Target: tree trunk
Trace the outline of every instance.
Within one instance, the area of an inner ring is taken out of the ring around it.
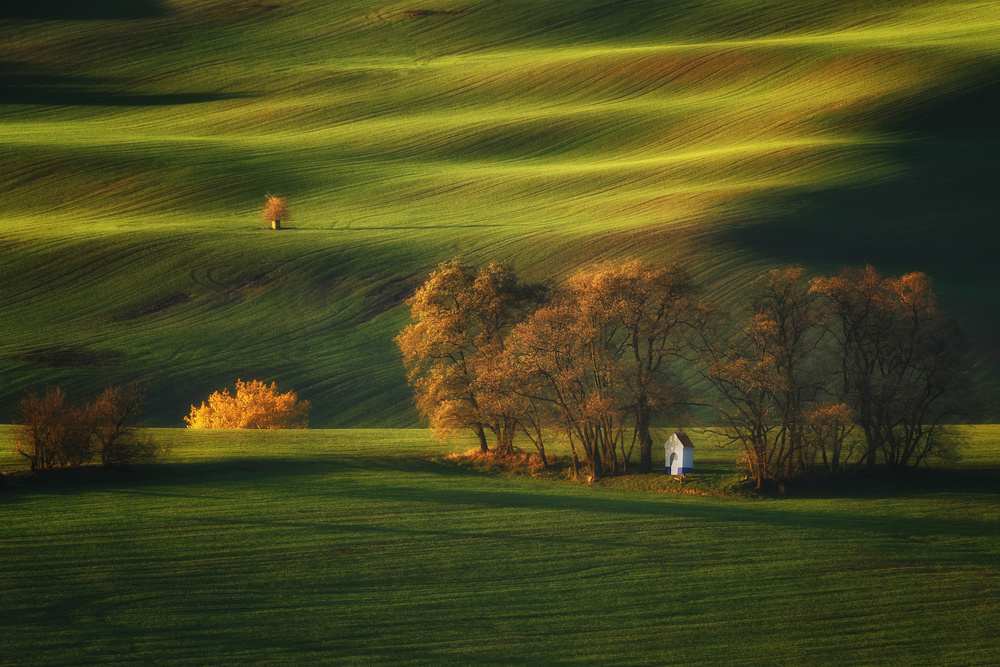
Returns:
[[[477,436],[479,440],[480,448],[480,453],[489,453],[488,445],[484,429],[482,423],[478,424],[475,424],[475,429]]]
[[[279,220],[273,220],[272,223],[272,229],[275,230],[280,230],[281,228],[281,221]]]
[[[652,472],[652,445],[653,441],[650,432],[650,413],[648,402],[645,397],[641,397],[638,402],[636,408],[636,431],[640,446],[640,453],[639,472],[643,474]]]
[[[588,450],[591,472],[591,481],[596,481],[602,477],[603,467],[599,442],[592,442],[590,448],[584,447]]]

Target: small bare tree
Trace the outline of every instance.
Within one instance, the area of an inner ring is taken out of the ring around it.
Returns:
[[[92,456],[88,435],[89,427],[82,412],[67,403],[65,394],[61,388],[49,389],[43,397],[29,392],[19,405],[20,416],[15,423],[14,438],[14,451],[27,459],[32,471],[51,468],[56,465],[75,467],[87,462]]]
[[[290,211],[286,198],[268,194],[262,212],[262,219],[266,222],[270,222],[273,230],[281,230],[281,221],[289,219],[290,215]]]
[[[155,459],[160,449],[150,436],[143,436],[132,423],[140,411],[144,400],[144,393],[138,385],[130,385],[126,387],[109,387],[85,408],[90,417],[92,438],[101,458],[101,466],[108,467],[150,462]]]

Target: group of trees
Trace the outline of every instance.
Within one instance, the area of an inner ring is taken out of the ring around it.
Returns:
[[[308,427],[307,415],[312,405],[308,401],[299,399],[294,391],[279,393],[275,382],[269,386],[260,380],[246,382],[237,379],[235,395],[231,395],[227,389],[215,392],[199,407],[192,406],[190,415],[184,418],[189,428],[260,429],[303,429]]]
[[[912,272],[899,278],[883,277],[871,266],[844,269],[834,276],[806,279],[801,268],[770,271],[750,289],[748,318],[738,326],[722,333],[709,326],[698,332],[698,347],[708,381],[714,387],[724,435],[743,446],[746,462],[758,486],[768,479],[780,479],[818,467],[834,475],[852,468],[881,465],[890,470],[919,465],[930,457],[950,455],[954,442],[946,424],[964,411],[968,381],[964,357],[966,348],[960,328],[941,313],[927,275]]]
[[[683,334],[701,314],[688,275],[678,268],[656,269],[640,262],[601,265],[577,274],[559,287],[523,286],[508,267],[495,263],[475,271],[457,259],[441,265],[409,301],[413,322],[397,337],[415,394],[418,409],[440,435],[469,427],[477,434],[482,452],[488,451],[487,431],[493,434],[498,454],[510,454],[516,434],[527,436],[546,465],[545,438],[550,432],[568,437],[576,473],[584,463],[593,479],[625,470],[638,446],[640,471],[652,469],[652,438],[649,431],[653,414],[680,402],[676,383],[670,382],[670,367],[686,344]]]
[[[32,471],[61,467],[78,467],[96,460],[103,467],[117,466],[151,461],[160,453],[159,448],[150,436],[141,434],[134,424],[144,400],[144,394],[137,385],[124,387],[109,387],[89,403],[78,405],[70,404],[61,388],[50,389],[43,395],[28,393],[18,406],[20,414],[14,429],[14,450],[26,458]]]
[[[457,259],[440,265],[409,301],[413,322],[397,336],[419,411],[439,435],[471,428],[485,453],[492,433],[496,454],[510,454],[519,435],[530,440],[546,464],[545,439],[551,434],[567,437],[576,473],[585,464],[593,478],[625,471],[638,447],[640,472],[651,470],[653,418],[695,402],[716,406],[721,435],[742,446],[745,462],[757,485],[820,467],[836,475],[857,466],[901,468],[947,452],[949,443],[945,422],[958,411],[964,382],[962,333],[940,313],[928,278],[919,272],[886,279],[870,266],[843,270],[835,276],[807,279],[801,268],[770,271],[749,290],[746,316],[724,317],[699,298],[689,276],[679,267],[657,268],[638,261],[599,265],[576,273],[559,286],[522,285],[508,267],[496,263],[476,270]],[[709,395],[689,397],[681,390],[699,376]]]

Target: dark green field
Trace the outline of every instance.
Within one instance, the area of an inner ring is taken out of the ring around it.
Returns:
[[[0,9],[0,190],[6,216],[0,235],[0,422],[10,420],[23,388],[60,384],[81,399],[109,384],[139,380],[150,384],[148,416],[155,426],[178,426],[191,405],[239,378],[273,380],[312,401],[314,427],[398,427],[416,422],[392,337],[407,320],[401,302],[437,263],[460,253],[473,262],[506,260],[529,279],[557,278],[596,259],[638,256],[658,262],[685,261],[711,297],[731,308],[748,279],[774,264],[803,263],[814,272],[871,260],[885,273],[925,270],[972,336],[984,420],[1000,415],[1000,357],[992,340],[1000,321],[998,242],[1000,11],[996,2],[850,0],[834,3],[626,0],[387,3],[364,0],[145,0],[141,1],[7,0]],[[286,231],[273,234],[256,216],[267,192],[287,196],[295,214]]]
[[[665,486],[662,473],[623,480],[610,487],[477,474],[436,459],[471,443],[433,444],[425,431],[156,431],[173,450],[166,463],[130,472],[55,474],[40,482],[12,480],[0,494],[0,653],[3,665],[102,664],[227,664],[406,663],[429,664],[826,664],[989,665],[1000,661],[1000,553],[997,427],[973,427],[962,465],[913,478],[837,489],[792,489],[785,498],[768,500],[679,495],[641,488]],[[715,449],[696,434],[697,470],[686,483],[696,484],[733,474],[734,452]],[[8,430],[0,432],[0,465],[12,466]]]

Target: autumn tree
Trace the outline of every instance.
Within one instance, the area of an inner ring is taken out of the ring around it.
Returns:
[[[814,300],[801,268],[772,271],[756,282],[750,293],[748,318],[734,332],[723,326],[703,329],[700,348],[704,375],[716,391],[723,435],[742,446],[745,461],[758,489],[767,481],[787,478],[807,466],[806,413],[819,388],[812,357],[821,337]]]
[[[965,347],[960,328],[941,314],[928,277],[919,272],[896,278],[883,278],[872,266],[845,269],[833,277],[817,277],[807,284],[800,268],[772,271],[758,282],[749,299],[750,317],[733,333],[702,336],[705,376],[717,391],[724,434],[744,447],[745,459],[759,488],[765,480],[786,478],[811,467],[819,456],[824,469],[836,475],[850,466],[901,468],[920,464],[930,456],[947,455],[954,443],[946,424],[958,414],[967,380],[963,356]]]
[[[91,434],[102,466],[109,467],[149,462],[155,459],[160,452],[160,448],[148,434],[142,434],[135,423],[146,397],[140,386],[134,384],[123,387],[108,387],[91,403],[86,406],[86,410],[90,417]]]
[[[810,442],[813,446],[814,459],[819,456],[823,470],[828,474],[837,475],[844,473],[852,463],[852,459],[858,449],[857,429],[852,417],[850,408],[844,403],[827,401],[816,403],[805,416],[805,429]]]
[[[15,451],[28,459],[31,471],[55,467],[78,467],[89,463],[95,456],[99,456],[101,465],[106,467],[150,461],[156,457],[160,450],[150,437],[141,435],[133,423],[144,399],[143,393],[136,385],[126,387],[109,387],[93,401],[81,406],[71,405],[61,388],[49,389],[43,397],[30,393],[21,401],[19,418],[15,428]]]
[[[810,290],[825,299],[831,334],[835,338],[839,368],[836,395],[850,410],[864,437],[865,449],[859,461],[871,470],[880,460],[889,470],[919,465],[931,456],[948,454],[954,442],[946,423],[961,412],[963,393],[968,384],[964,337],[959,327],[942,314],[930,280],[923,272],[908,273],[899,278],[883,277],[871,266],[845,269],[833,276],[813,279]]]
[[[515,323],[522,318],[534,294],[532,290],[519,285],[514,274],[507,266],[495,262],[476,271],[457,258],[440,265],[408,301],[413,321],[395,339],[401,350],[419,413],[437,433],[444,434],[467,428],[476,434],[482,452],[489,451],[486,431],[493,431],[502,454],[510,451],[517,424],[504,408],[495,402],[487,410],[480,401],[487,393],[497,399],[503,398],[483,383],[483,369],[503,352],[505,337]]]
[[[630,398],[624,388],[621,366],[612,354],[602,326],[604,314],[572,290],[563,290],[546,305],[538,309],[512,331],[507,353],[516,359],[517,371],[532,392],[529,397],[536,405],[548,404],[552,418],[551,427],[568,438],[573,458],[574,474],[578,474],[581,460],[588,465],[591,479],[596,479],[620,471],[626,458],[624,450],[624,425]]]
[[[534,425],[526,431],[534,442],[544,436],[538,420],[549,419],[569,438],[575,458],[581,456],[590,465],[592,478],[626,470],[635,444],[640,446],[640,470],[651,470],[652,450],[651,422],[653,414],[678,402],[677,384],[669,382],[664,371],[685,346],[685,328],[693,324],[698,311],[689,277],[678,267],[659,269],[637,260],[622,264],[604,263],[575,273],[558,289],[546,305],[531,315],[511,336],[518,343],[507,347],[519,357],[508,372],[527,402],[522,403],[522,417]]]
[[[69,403],[63,390],[57,387],[49,390],[42,396],[30,392],[19,402],[19,412],[14,431],[14,451],[26,458],[32,471],[47,469],[56,466],[78,466],[89,461],[92,455],[88,424],[84,414]]]
[[[285,198],[268,194],[261,212],[261,216],[264,221],[271,223],[272,229],[277,230],[281,229],[281,220],[287,220],[290,216],[290,208]]]
[[[299,399],[294,391],[279,393],[275,381],[270,386],[259,380],[247,382],[237,379],[235,395],[231,395],[228,389],[215,392],[199,407],[192,406],[190,415],[184,418],[189,428],[276,429],[308,428],[307,414],[311,407],[309,401]]]
[[[505,346],[494,354],[478,355],[475,359],[475,389],[478,415],[495,436],[495,452],[503,457],[514,452],[514,439],[520,433],[526,434],[535,446],[544,465],[548,465],[545,450],[544,426],[539,413],[537,403],[532,397],[531,378],[521,373],[513,356],[508,353],[509,340]]]
[[[657,268],[637,260],[622,264],[606,263],[578,273],[569,279],[568,288],[600,315],[603,342],[621,366],[620,370],[632,398],[627,410],[632,413],[634,440],[638,442],[640,455],[639,472],[650,472],[652,468],[652,437],[650,431],[653,415],[682,401],[678,382],[669,382],[665,372],[670,363],[680,360],[682,351],[686,349],[690,327],[696,326],[702,315],[701,307],[694,297],[694,288],[687,273],[680,267]]]
[[[488,451],[486,431],[494,433],[497,452],[512,452],[515,432],[526,435],[544,459],[545,424],[556,423],[592,468],[593,476],[616,472],[627,465],[633,443],[639,442],[643,466],[651,467],[652,438],[649,432],[652,413],[675,400],[676,393],[663,378],[664,361],[676,356],[682,344],[681,328],[691,320],[691,284],[680,269],[655,269],[640,262],[601,265],[575,274],[539,309],[538,291],[518,285],[510,271],[498,263],[476,271],[455,260],[440,266],[409,302],[414,322],[397,337],[416,395],[418,410],[439,433],[467,427],[478,435],[481,451]],[[519,327],[517,348],[511,351],[507,338]],[[625,430],[632,419],[631,445],[625,450]]]

